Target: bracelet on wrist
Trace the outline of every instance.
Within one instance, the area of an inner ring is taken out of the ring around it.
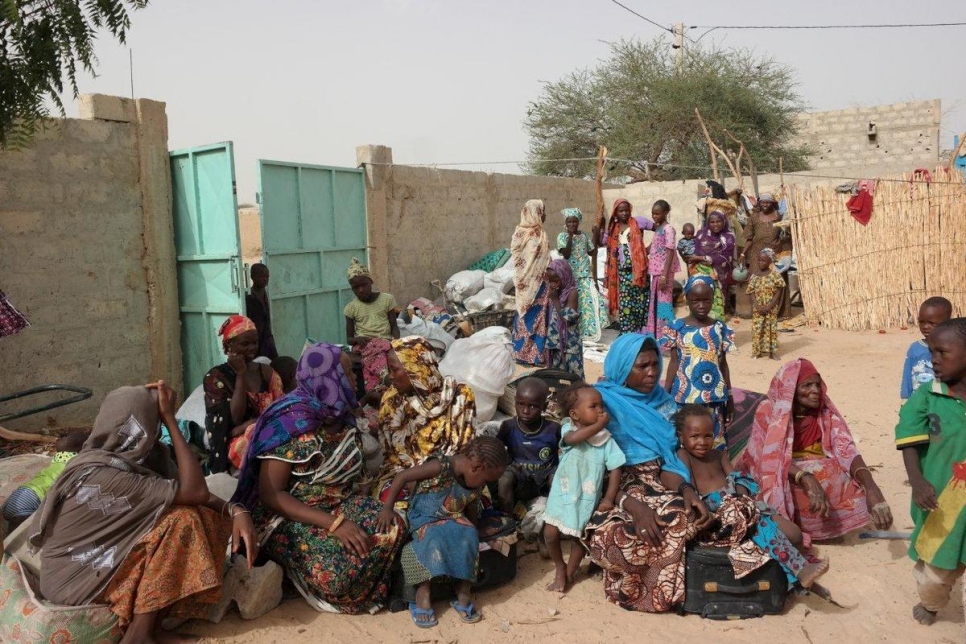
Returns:
[[[345,519],[345,516],[340,514],[335,519],[330,525],[328,529],[329,536],[331,535],[341,526]]]

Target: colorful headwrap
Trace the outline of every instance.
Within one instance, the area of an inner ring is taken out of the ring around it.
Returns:
[[[759,251],[759,254],[767,256],[773,263],[776,258],[776,253],[771,247],[765,247]]]
[[[231,315],[225,321],[219,329],[218,334],[222,339],[222,345],[223,349],[227,354],[227,345],[230,340],[240,335],[249,331],[257,331],[255,324],[247,317],[240,315]]]
[[[349,281],[357,277],[366,277],[371,279],[371,275],[367,267],[356,258],[354,256],[347,271],[347,277]]]
[[[297,388],[274,403],[258,419],[241,468],[238,487],[232,499],[250,509],[254,507],[258,497],[258,475],[261,462],[260,456],[303,434],[316,430],[324,425],[340,422],[347,426],[355,426],[356,422],[352,412],[356,405],[355,391],[342,367],[340,360],[342,353],[339,347],[326,343],[317,343],[306,348],[299,361],[296,374]]]
[[[566,259],[559,258],[551,261],[548,268],[556,274],[561,281],[561,291],[559,295],[561,303],[565,304],[571,293],[577,289],[576,284],[572,268]]]
[[[565,220],[572,217],[577,219],[578,221],[582,221],[582,213],[579,208],[566,208],[561,210],[561,214]]]
[[[777,201],[771,193],[762,193],[759,197],[758,201],[759,203],[767,201],[774,203],[779,203]]]
[[[692,290],[695,285],[700,284],[706,284],[713,292],[717,286],[715,280],[708,275],[697,274],[690,277],[684,287],[684,293],[687,294]]]
[[[520,223],[516,227],[511,240],[511,259],[514,271],[515,308],[522,317],[533,303],[543,282],[545,271],[549,263],[549,245],[541,214],[544,208],[543,200],[532,199],[527,201],[521,213]]]

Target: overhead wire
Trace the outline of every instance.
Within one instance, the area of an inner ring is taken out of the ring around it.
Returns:
[[[673,34],[673,29],[667,26],[658,23],[628,7],[617,0],[611,0],[611,2],[621,7],[632,14],[661,29],[669,32]]]

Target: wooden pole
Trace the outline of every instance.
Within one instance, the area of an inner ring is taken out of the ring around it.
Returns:
[[[595,181],[595,191],[597,211],[597,229],[603,230],[605,219],[605,206],[602,191],[602,186],[606,173],[606,162],[607,148],[602,145],[599,146]]]
[[[716,147],[711,138],[708,130],[700,114],[699,109],[695,106],[695,113],[707,142],[710,154],[714,180],[719,183],[721,183],[720,174],[717,161]]]

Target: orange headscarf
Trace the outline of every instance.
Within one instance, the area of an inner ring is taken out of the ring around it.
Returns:
[[[611,315],[617,315],[619,304],[619,281],[618,268],[620,240],[619,225],[616,213],[619,206],[624,203],[631,205],[626,199],[617,199],[613,205],[611,216],[608,224],[607,255],[605,277],[605,283],[608,293],[608,307]],[[641,229],[632,214],[627,222],[630,229],[629,240],[629,247],[633,276],[632,283],[636,286],[643,287],[647,285],[646,281],[648,262]]]
[[[232,339],[245,332],[257,330],[255,324],[247,317],[240,315],[231,315],[225,321],[219,329],[218,334],[222,339],[222,344],[223,348],[227,353],[227,343]]]

